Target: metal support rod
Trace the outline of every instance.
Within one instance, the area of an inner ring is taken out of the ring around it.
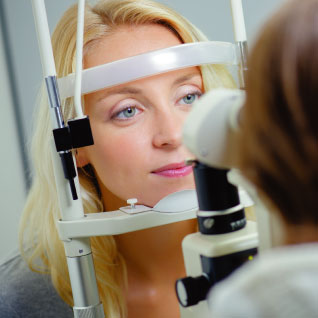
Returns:
[[[242,0],[230,0],[231,4],[232,18],[233,24],[234,38],[238,48],[237,53],[239,59],[239,63],[238,76],[240,88],[243,89],[245,88],[245,78],[247,70],[247,52],[248,54],[247,45],[247,38],[243,11]]]
[[[104,318],[103,308],[100,302],[99,297],[89,239],[64,240],[64,245],[68,266],[74,301],[74,317],[81,318]],[[53,129],[60,129],[65,127],[62,113],[60,100],[56,78],[56,71],[44,0],[32,0],[33,11],[37,33],[42,65],[43,73],[46,82]],[[79,193],[79,182],[71,150],[57,152],[52,143],[52,157],[54,173],[62,220],[72,220],[84,217],[83,205],[80,195],[75,199],[74,194]],[[63,164],[66,171],[66,175],[63,171]],[[70,191],[70,184],[73,191]],[[73,175],[69,175],[71,170],[72,174]],[[70,155],[66,158],[66,154]]]
[[[104,314],[103,307],[99,299],[97,284],[95,276],[94,266],[91,252],[90,254],[84,256],[78,257],[67,257],[69,272],[73,295],[74,305],[73,309],[74,311],[74,317],[85,317],[104,318]]]
[[[56,125],[59,129],[60,128],[64,127],[64,121],[61,113],[61,109],[60,104],[61,106],[59,95],[57,83],[56,76],[49,76],[45,78],[45,79],[47,90],[49,100],[50,108],[51,106],[51,111],[53,111],[52,117],[55,119]]]
[[[238,55],[239,59],[239,66],[238,72],[239,84],[241,89],[244,89],[246,85],[246,77],[248,69],[247,64],[248,50],[247,41],[242,41],[244,42],[237,42]]]

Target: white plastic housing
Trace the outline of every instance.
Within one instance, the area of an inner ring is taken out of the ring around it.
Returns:
[[[185,122],[183,129],[183,141],[186,146],[196,157],[201,162],[211,166],[223,168],[230,168],[235,166],[235,133],[238,128],[238,120],[239,112],[245,100],[245,96],[244,92],[240,90],[224,89],[215,89],[207,93],[196,102]]]
[[[258,247],[258,236],[256,223],[252,221],[247,221],[247,225],[242,229],[231,233],[219,235],[202,235],[200,232],[192,234],[185,237],[182,243],[183,254],[187,276],[197,277],[202,275],[202,271],[201,256],[212,257],[221,256],[254,248]],[[206,301],[201,301],[196,305],[186,308],[181,308],[181,318],[200,317],[210,317],[209,313],[209,309]]]

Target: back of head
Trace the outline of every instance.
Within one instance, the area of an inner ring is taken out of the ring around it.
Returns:
[[[286,3],[264,27],[252,51],[249,61],[249,73],[247,77],[247,98],[242,119],[244,128],[241,137],[241,167],[243,172],[274,205],[288,224],[299,225],[313,224],[318,226],[318,126],[317,122],[318,116],[317,102],[318,98],[318,0],[293,0]]]

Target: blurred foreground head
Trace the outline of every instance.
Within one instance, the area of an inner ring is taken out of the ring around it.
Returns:
[[[241,137],[240,167],[244,175],[257,186],[258,190],[279,213],[287,225],[298,226],[308,225],[318,227],[318,53],[318,0],[293,0],[287,2],[269,21],[262,30],[252,50],[249,62],[249,72],[247,78],[247,98],[242,118],[243,126]]]

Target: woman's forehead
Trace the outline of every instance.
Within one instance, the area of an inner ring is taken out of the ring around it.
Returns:
[[[87,51],[84,60],[84,68],[88,68],[103,64],[112,62],[133,56],[181,44],[181,42],[173,32],[164,26],[155,24],[148,24],[150,25],[132,26],[124,26],[99,40],[97,44],[93,45],[91,49]]]

